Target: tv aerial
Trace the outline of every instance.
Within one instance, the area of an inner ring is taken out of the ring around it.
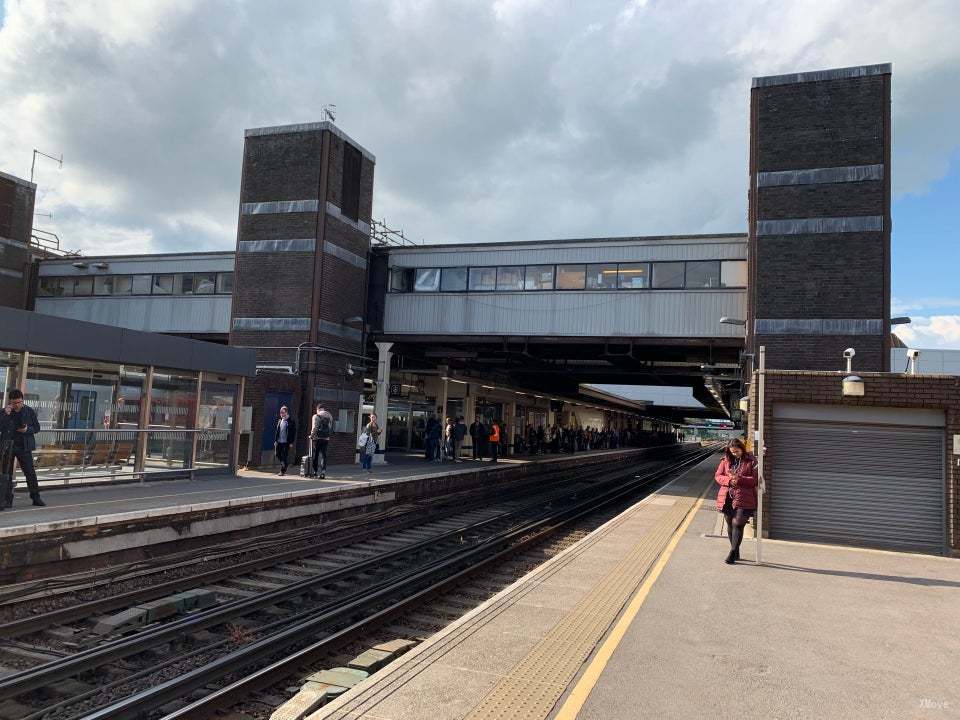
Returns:
[[[329,122],[335,122],[336,116],[336,104],[328,104],[324,105],[322,109],[325,117]]]

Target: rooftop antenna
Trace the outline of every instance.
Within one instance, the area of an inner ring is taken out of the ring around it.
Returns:
[[[58,158],[40,151],[37,149],[33,149],[33,154],[31,166],[30,181],[32,183],[34,182],[35,166],[37,155],[41,155],[42,156],[58,162],[60,170],[63,166],[63,154]]]
[[[323,111],[324,115],[329,122],[335,122],[336,114],[336,104],[328,104],[323,107]]]

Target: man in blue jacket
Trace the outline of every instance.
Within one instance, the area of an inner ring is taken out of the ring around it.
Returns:
[[[18,389],[12,389],[8,395],[8,404],[4,409],[0,422],[4,424],[7,431],[12,432],[13,440],[12,452],[3,469],[4,486],[0,495],[0,509],[13,506],[13,460],[16,460],[26,480],[31,498],[35,506],[46,506],[39,496],[39,488],[32,453],[36,448],[35,434],[41,430],[35,411],[25,404],[22,392]]]

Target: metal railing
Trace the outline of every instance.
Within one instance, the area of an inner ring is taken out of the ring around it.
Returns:
[[[38,479],[44,485],[74,485],[87,481],[119,481],[142,480],[151,475],[186,474],[205,468],[229,468],[232,445],[232,430],[209,428],[196,429],[160,427],[141,428],[44,428],[35,434],[37,446],[33,453]],[[23,480],[18,467],[17,478]]]

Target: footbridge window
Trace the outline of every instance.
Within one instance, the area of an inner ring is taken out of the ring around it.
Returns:
[[[397,267],[390,269],[390,292],[485,292],[566,291],[655,290],[745,288],[747,279],[746,262],[741,260],[707,260],[703,261],[670,261],[482,267],[411,268]]]

